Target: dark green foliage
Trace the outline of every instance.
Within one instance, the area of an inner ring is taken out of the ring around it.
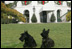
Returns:
[[[7,7],[10,8],[14,5],[11,3],[10,4],[6,4]]]
[[[9,23],[8,20],[7,14],[1,12],[1,24],[8,24]]]
[[[1,24],[4,24],[4,21],[2,17],[1,20]]]
[[[20,22],[15,20],[17,19],[12,19],[12,23],[17,23]]]
[[[1,24],[8,24],[9,22],[9,21],[6,17],[6,19],[1,18]]]
[[[33,14],[32,19],[31,18],[32,23],[36,23],[37,21],[35,14]]]
[[[53,22],[55,22],[56,19],[53,13],[51,16],[51,17],[50,21]]]
[[[20,18],[18,17],[23,17],[23,14],[19,13],[17,10],[13,9],[10,8],[14,5],[12,3],[5,5],[5,4],[1,2],[1,23],[3,24],[12,23],[13,20],[12,19],[8,19],[8,16],[14,17],[16,19]],[[22,19],[25,20],[25,18]],[[24,20],[23,22],[25,22]],[[14,1],[14,3],[15,3],[15,2]]]

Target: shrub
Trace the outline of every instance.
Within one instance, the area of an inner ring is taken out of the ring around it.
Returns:
[[[70,21],[71,19],[71,11],[67,13],[66,17],[66,21]]]
[[[14,5],[11,3],[10,3],[5,5],[9,8],[10,8]]]
[[[6,19],[1,18],[1,24],[8,24],[9,22],[9,21],[6,17]]]
[[[18,17],[19,21],[26,22],[26,19],[23,17],[19,17],[19,19]]]
[[[8,24],[9,23],[8,20],[7,14],[3,13],[1,13],[1,23],[4,24]]]
[[[51,16],[51,17],[50,21],[53,22],[55,22],[56,19],[53,13]]]
[[[8,24],[9,22],[8,18],[5,19],[5,24]]]
[[[20,22],[15,20],[17,19],[12,19],[12,23],[17,23]]]
[[[18,18],[20,17],[20,20],[21,18],[24,23],[26,21],[24,17],[23,18],[23,14],[19,13],[17,10],[9,8],[10,6],[11,8],[11,5],[7,5],[7,8],[5,4],[1,2],[1,18],[3,18],[3,20],[7,19],[5,17],[9,16],[8,15],[12,16],[17,19]],[[11,21],[13,19],[10,19],[10,23]],[[4,22],[5,22],[6,21],[4,21]]]
[[[1,20],[1,24],[4,24],[4,21],[2,17]]]
[[[35,14],[33,14],[32,19],[31,18],[32,23],[36,23],[37,21]]]

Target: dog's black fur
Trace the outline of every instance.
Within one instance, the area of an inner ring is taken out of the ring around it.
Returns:
[[[55,46],[53,45],[55,45],[53,40],[50,38],[49,39],[49,35],[48,35],[50,30],[49,28],[46,32],[44,28],[42,34],[41,32],[42,39],[42,43],[41,48],[50,48]]]
[[[26,47],[30,47],[28,48],[32,47],[30,48],[34,47],[38,46],[37,45],[34,39],[31,35],[28,34],[28,31],[24,31],[26,32],[22,33],[20,38],[19,39],[23,42],[25,39],[25,42],[23,46],[25,48]]]

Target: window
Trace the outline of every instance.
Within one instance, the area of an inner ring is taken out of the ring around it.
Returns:
[[[71,2],[67,2],[67,6],[70,7],[71,7]]]

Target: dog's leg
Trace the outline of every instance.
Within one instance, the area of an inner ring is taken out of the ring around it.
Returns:
[[[43,45],[41,45],[41,48],[43,48]]]
[[[33,38],[33,42],[36,46],[36,43],[34,39]]]
[[[45,47],[45,43],[43,41],[41,47],[42,48],[44,48]]]
[[[23,48],[26,48],[27,44],[26,46],[26,43],[24,43]]]

